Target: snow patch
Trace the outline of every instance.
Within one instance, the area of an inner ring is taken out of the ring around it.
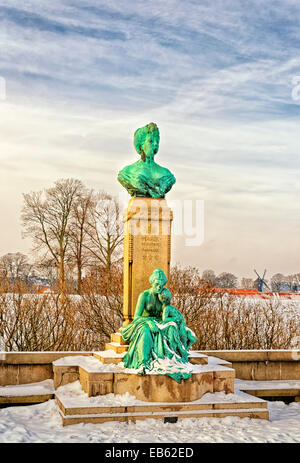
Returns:
[[[49,379],[39,382],[26,384],[16,385],[0,386],[0,397],[10,397],[22,396],[45,395],[49,395],[54,393],[53,379]]]

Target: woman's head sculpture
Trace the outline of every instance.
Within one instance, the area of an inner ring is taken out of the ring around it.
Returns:
[[[136,150],[141,156],[144,162],[148,154],[152,154],[153,157],[158,151],[160,136],[158,127],[155,123],[151,122],[145,126],[136,130],[134,134],[134,145]]]
[[[160,293],[167,282],[168,280],[166,276],[162,270],[160,269],[155,269],[150,276],[149,279],[150,284],[152,288],[155,293]]]

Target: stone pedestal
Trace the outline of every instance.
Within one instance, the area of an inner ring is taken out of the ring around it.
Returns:
[[[134,197],[129,202],[124,218],[125,233],[124,238],[124,304],[123,308],[124,318],[124,326],[128,325],[133,319],[137,301],[139,294],[150,286],[149,281],[149,277],[154,269],[160,268],[165,274],[169,278],[171,246],[171,225],[173,217],[171,209],[169,208],[165,199],[142,198]]]
[[[234,416],[264,419],[269,419],[267,402],[261,399],[240,391],[234,391],[234,381],[235,373],[233,369],[218,363],[219,359],[206,357],[206,364],[194,366],[192,376],[179,384],[167,375],[159,375],[151,374],[144,376],[140,376],[122,367],[106,365],[97,359],[102,357],[100,352],[90,357],[83,357],[65,358],[53,365],[55,375],[59,381],[55,381],[56,387],[79,379],[82,389],[82,394],[78,396],[78,387],[73,392],[70,388],[66,394],[64,386],[58,388],[54,394],[59,407],[63,425],[68,425],[80,423],[101,423],[109,421],[132,422],[143,419],[159,419],[165,422],[169,421],[175,422],[179,419],[186,418],[219,417]],[[124,398],[115,405],[111,400],[111,393]],[[74,368],[77,361],[77,376],[74,376]],[[214,394],[222,391],[226,394]],[[129,394],[126,399],[125,393]]]

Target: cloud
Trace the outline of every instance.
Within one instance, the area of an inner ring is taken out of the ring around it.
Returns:
[[[275,259],[273,249],[282,245],[283,232],[292,236],[284,246],[292,268],[297,266],[296,253],[289,253],[289,247],[298,247],[294,230],[299,223],[299,156],[298,152],[299,102],[292,99],[292,77],[300,74],[300,62],[298,49],[300,6],[296,1],[252,1],[247,9],[241,0],[226,2],[159,0],[152,2],[133,1],[129,3],[101,1],[95,3],[90,0],[63,2],[27,1],[22,4],[14,0],[9,4],[1,0],[1,21],[5,32],[2,36],[1,74],[6,80],[7,100],[0,103],[1,128],[0,133],[1,210],[9,213],[15,230],[20,230],[19,215],[22,192],[47,187],[59,177],[80,177],[88,186],[105,188],[114,194],[121,190],[116,178],[117,170],[136,159],[132,138],[135,129],[151,121],[158,122],[161,134],[161,143],[157,161],[173,170],[178,180],[169,197],[204,199],[207,206],[207,243],[217,243],[213,251],[207,244],[197,251],[178,252],[182,258],[207,267],[233,265],[239,271],[247,267],[257,240],[264,243],[259,260],[280,266],[283,261],[283,252]],[[4,252],[8,246],[11,250],[10,236],[7,232],[1,242]],[[227,262],[226,252],[235,254]],[[265,231],[272,227],[272,237]]]

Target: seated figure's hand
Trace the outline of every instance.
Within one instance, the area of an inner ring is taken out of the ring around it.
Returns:
[[[148,323],[148,325],[153,333],[157,333],[159,330],[156,324],[153,320],[149,320]]]

